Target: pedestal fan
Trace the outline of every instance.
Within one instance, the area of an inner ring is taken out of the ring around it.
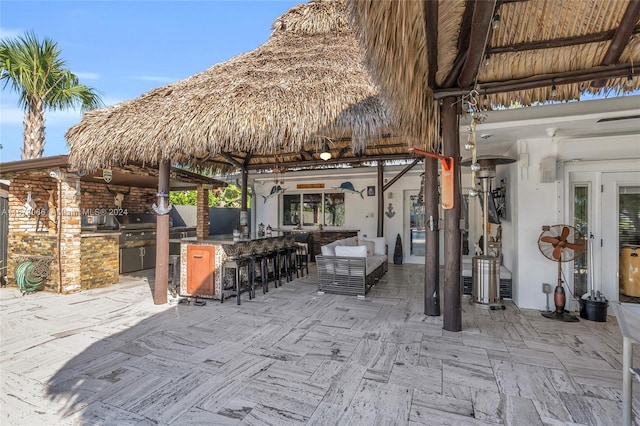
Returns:
[[[543,230],[538,239],[538,246],[541,253],[547,258],[557,263],[557,285],[554,292],[555,311],[541,313],[544,317],[557,320],[569,322],[579,321],[577,317],[568,313],[565,311],[566,295],[563,285],[561,263],[572,261],[581,255],[585,248],[585,242],[584,237],[575,227],[568,225],[554,225],[552,226],[544,226]]]

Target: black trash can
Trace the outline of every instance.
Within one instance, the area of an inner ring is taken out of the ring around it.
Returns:
[[[602,322],[606,322],[608,301],[595,301],[587,299],[579,299],[580,307],[580,317],[591,321]]]

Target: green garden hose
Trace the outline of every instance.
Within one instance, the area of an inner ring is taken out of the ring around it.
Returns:
[[[23,294],[27,293],[31,293],[36,291],[40,289],[43,279],[42,277],[32,278],[32,273],[35,266],[32,261],[25,261],[20,264],[16,269],[16,281],[19,287]]]

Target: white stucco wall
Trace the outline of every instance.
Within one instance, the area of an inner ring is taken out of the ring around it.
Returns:
[[[569,195],[567,177],[563,172],[565,164],[571,164],[571,170],[579,170],[582,163],[586,169],[593,170],[589,162],[600,161],[600,166],[596,167],[613,171],[618,169],[623,170],[629,169],[621,164],[636,160],[640,163],[640,138],[636,135],[621,135],[605,137],[560,140],[543,139],[526,141],[529,153],[530,165],[526,173],[515,167],[510,172],[515,175],[517,192],[513,199],[513,210],[517,215],[510,225],[503,226],[503,235],[511,234],[514,238],[513,252],[505,251],[505,266],[512,271],[514,278],[514,302],[522,308],[544,309],[546,305],[545,295],[542,291],[542,283],[550,283],[554,289],[557,282],[557,273],[556,264],[543,256],[538,249],[537,242],[543,225],[572,224],[569,208]],[[540,161],[554,152],[558,160],[556,181],[552,183],[541,183]],[[571,287],[570,265],[563,264],[566,279]],[[575,310],[576,306],[570,294],[567,294],[567,308]],[[597,216],[591,220],[601,220]],[[553,302],[551,294],[551,306]]]
[[[377,233],[377,219],[378,188],[375,196],[367,196],[366,187],[377,185],[377,168],[365,168],[329,170],[313,172],[290,172],[285,175],[285,193],[290,194],[337,191],[341,183],[348,181],[352,183],[357,192],[363,191],[362,196],[358,193],[345,192],[345,224],[343,228],[359,230],[358,236],[376,237]],[[392,257],[396,236],[400,232],[403,241],[405,261],[421,263],[425,260],[408,256],[409,246],[404,230],[409,227],[404,212],[404,197],[406,191],[413,191],[417,193],[419,189],[422,166],[418,165],[396,182],[385,194],[384,206],[386,211],[388,204],[392,203],[396,214],[390,218],[384,215],[384,232],[389,248],[389,255]],[[278,195],[264,199],[270,192],[274,184],[270,177],[266,176],[252,175],[254,189],[257,196],[256,203],[256,215],[255,222],[270,225],[274,228],[279,227],[279,217],[281,206],[281,199]],[[386,167],[384,175],[385,183],[396,175],[404,167]],[[297,183],[324,183],[324,189],[296,189]],[[393,194],[390,199],[389,193]]]
[[[502,222],[502,243],[503,265],[512,273],[513,287],[513,301],[521,308],[542,309],[546,308],[546,297],[542,290],[542,283],[550,283],[553,289],[557,282],[557,267],[540,253],[537,242],[544,225],[571,223],[565,167],[569,163],[574,171],[577,164],[598,161],[606,163],[607,170],[614,170],[625,162],[640,161],[640,129],[632,134],[610,135],[595,137],[562,137],[524,138],[505,142],[502,154],[520,160],[514,164],[497,166],[493,183],[494,189],[504,178],[507,188],[507,219]],[[402,235],[406,263],[423,263],[423,258],[409,256],[408,221],[404,195],[409,191],[418,192],[422,165],[417,165],[388,190],[393,194],[391,200],[386,193],[384,202],[385,210],[391,201],[397,214],[393,218],[384,217],[384,233],[392,256],[397,233]],[[287,193],[295,193],[295,183],[325,183],[325,189],[339,186],[342,182],[350,181],[358,191],[377,184],[377,169],[361,168],[309,172],[287,173],[285,177]],[[375,236],[377,227],[377,188],[375,197],[346,194],[346,228],[358,228],[360,236]],[[278,223],[278,196],[268,198],[265,203],[260,195],[268,195],[273,183],[270,176],[253,175],[254,180],[256,214],[255,224],[262,222],[276,227]],[[541,183],[541,162],[544,157],[554,157],[556,161],[556,180],[549,183]],[[543,130],[551,125],[563,128],[562,118],[557,114],[547,118],[536,118],[534,124]],[[384,179],[385,183],[399,172],[403,167],[385,167]],[[470,185],[470,172],[463,167],[462,184],[465,194]],[[443,265],[443,236],[441,231],[440,261]],[[568,294],[568,308],[574,309],[575,305]],[[565,274],[570,272],[570,265],[565,265]],[[476,207],[472,209],[479,216],[481,210]],[[528,167],[523,160],[528,157]],[[552,294],[549,302],[553,308]],[[469,248],[473,252],[473,240]],[[505,127],[509,123],[498,123]],[[550,108],[559,110],[557,105]],[[517,112],[507,111],[511,115]]]

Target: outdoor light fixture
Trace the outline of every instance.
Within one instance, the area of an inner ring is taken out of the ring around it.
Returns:
[[[493,30],[495,30],[498,28],[500,21],[500,15],[497,13],[496,13],[493,18],[492,25]]]
[[[627,77],[625,84],[627,87],[631,87],[633,84],[633,78],[631,74],[630,73]]]
[[[557,89],[555,84],[552,84],[551,91],[551,96],[554,97],[557,95]]]
[[[323,145],[322,151],[320,154],[320,158],[325,161],[331,159],[332,155],[326,142]]]

